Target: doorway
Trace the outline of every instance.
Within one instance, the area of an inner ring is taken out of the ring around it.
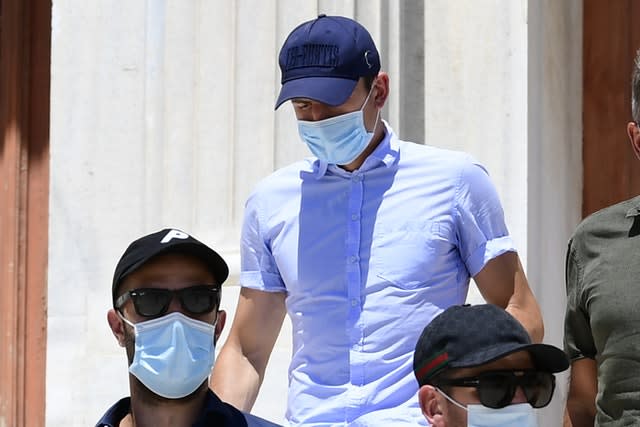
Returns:
[[[582,211],[583,217],[605,207],[640,194],[640,163],[633,153],[626,132],[626,125],[631,119],[631,73],[636,52],[640,47],[640,27],[637,23],[637,18],[640,14],[640,2],[633,0],[604,1],[596,0],[584,0],[583,62],[583,200]]]
[[[51,2],[35,0],[0,0],[0,247],[0,375],[0,426],[44,426],[46,342],[49,169],[49,107]]]

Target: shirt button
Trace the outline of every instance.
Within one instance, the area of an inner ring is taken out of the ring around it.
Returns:
[[[353,176],[353,181],[358,182],[362,181],[362,176],[358,175],[354,175],[356,176]]]
[[[352,307],[356,307],[358,304],[358,300],[356,299],[352,299],[351,301],[351,305]]]
[[[349,259],[350,263],[354,263],[357,262],[358,258],[355,256],[350,256]]]
[[[351,219],[354,221],[358,220],[359,219],[359,215],[354,213],[354,214],[351,215]]]

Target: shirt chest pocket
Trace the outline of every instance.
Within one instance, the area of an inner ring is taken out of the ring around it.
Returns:
[[[411,222],[392,227],[378,227],[374,233],[371,256],[371,264],[376,276],[401,288],[411,289],[425,286],[432,280],[438,281],[443,278],[437,276],[450,274],[457,262],[457,250],[453,240],[451,228],[446,224],[435,222]]]

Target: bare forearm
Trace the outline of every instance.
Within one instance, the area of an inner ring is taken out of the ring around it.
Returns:
[[[564,414],[563,417],[563,422],[562,426],[565,427],[573,427],[569,414],[567,409],[565,408]]]
[[[528,332],[533,342],[538,343],[542,342],[544,335],[544,327],[541,313],[538,304],[532,297],[526,307],[521,307],[518,305],[510,303],[507,305],[506,310],[508,312],[520,322]]]
[[[229,335],[221,351],[214,368],[210,383],[212,389],[222,400],[233,405],[237,408],[248,412],[252,409],[262,383],[270,355],[280,331],[286,311],[284,293],[270,293],[242,287],[234,321]]]
[[[594,425],[596,412],[595,407],[595,390],[594,386],[590,384],[594,382],[590,377],[577,379],[572,377],[572,381],[570,385],[565,414],[570,421],[569,427],[591,427]],[[575,370],[575,362],[571,367]],[[576,390],[577,387],[583,387],[579,390]]]
[[[593,427],[595,419],[595,414],[588,408],[573,405],[573,406],[569,403],[567,407],[567,412],[569,416],[570,422],[569,426],[574,427]]]
[[[250,412],[256,400],[262,380],[261,376],[247,358],[240,353],[231,348],[224,347],[221,352],[216,362],[210,382],[211,387],[218,397],[222,400],[245,412]]]
[[[596,414],[597,376],[597,365],[594,359],[586,358],[586,357],[572,361],[568,397],[567,396],[566,412],[568,413],[572,427],[593,427]]]
[[[534,295],[531,290],[518,256],[515,252],[507,252],[489,261],[485,266],[474,278],[483,297],[488,302],[502,307],[519,321],[529,333],[533,342],[537,343],[541,342],[544,336],[544,329],[542,317],[539,306]]]

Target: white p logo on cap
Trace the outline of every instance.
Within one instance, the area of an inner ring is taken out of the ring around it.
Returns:
[[[160,243],[166,243],[170,242],[173,238],[180,239],[187,239],[191,236],[179,230],[173,229],[172,229],[164,236]]]

